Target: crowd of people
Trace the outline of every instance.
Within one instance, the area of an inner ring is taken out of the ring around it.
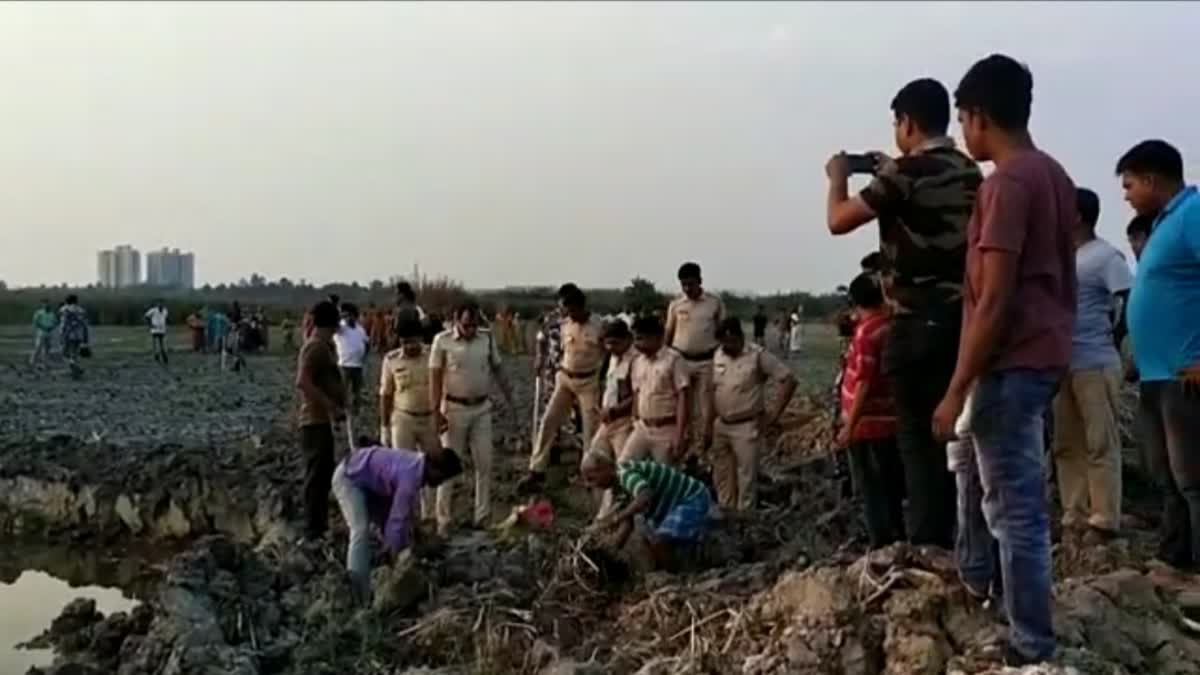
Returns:
[[[837,446],[845,450],[872,549],[902,541],[954,551],[964,589],[979,601],[1003,608],[1010,633],[1004,660],[1013,665],[1040,661],[1053,656],[1051,532],[1046,486],[1052,473],[1060,492],[1064,541],[1101,545],[1122,536],[1120,444],[1116,411],[1122,377],[1139,382],[1142,461],[1164,496],[1160,560],[1184,571],[1200,565],[1200,466],[1193,451],[1200,436],[1200,327],[1190,304],[1200,299],[1200,198],[1184,183],[1182,155],[1163,140],[1140,142],[1119,159],[1115,170],[1135,215],[1126,234],[1138,260],[1136,274],[1115,246],[1096,235],[1101,203],[1095,191],[1075,186],[1066,168],[1035,144],[1029,132],[1033,84],[1030,70],[1010,57],[995,54],[972,65],[953,94],[966,152],[948,136],[952,105],[947,88],[931,78],[910,82],[891,101],[898,158],[872,152],[865,164],[841,153],[828,160],[828,228],[836,236],[878,222],[880,248],[848,286],[847,349],[839,378]],[[681,292],[664,314],[605,320],[589,311],[585,294],[572,283],[559,288],[559,314],[543,326],[539,362],[553,377],[520,490],[527,495],[542,492],[556,439],[575,410],[584,447],[580,476],[597,494],[596,532],[615,529],[617,543],[631,536],[637,516],[657,561],[665,565],[703,536],[712,518],[754,517],[757,460],[764,438],[796,387],[795,375],[763,345],[768,318],[761,307],[752,319],[754,344],[745,340],[741,320],[728,316],[720,298],[703,290],[700,266],[689,262],[679,269]],[[453,526],[450,492],[464,455],[471,456],[475,487],[474,526],[486,525],[491,509],[491,386],[497,383],[512,405],[494,334],[479,328],[479,307],[468,303],[454,310],[452,326],[423,346],[418,325],[404,326],[405,344],[386,356],[381,390],[381,444],[358,449],[337,469],[357,488],[393,504],[384,519],[392,548],[399,542],[397,494],[414,501],[421,484],[437,490],[420,501],[443,533]],[[320,337],[338,329],[337,308],[325,302],[312,310],[321,331],[302,350],[298,380],[309,422],[301,432],[310,456],[311,535],[319,536],[333,468],[330,423],[343,401],[332,350]],[[715,491],[686,468],[688,456],[705,455],[713,471]],[[847,183],[852,170],[871,173],[868,186],[851,195]],[[361,539],[354,536],[348,567],[362,575]],[[353,532],[367,520],[338,494]],[[777,407],[767,411],[764,392],[769,381],[778,385]],[[985,178],[977,163],[989,161],[996,169]]]
[[[1138,383],[1141,462],[1164,497],[1158,559],[1177,570],[1200,571],[1200,312],[1200,195],[1185,183],[1182,154],[1164,140],[1139,142],[1115,162],[1115,173],[1134,214],[1126,231],[1137,273],[1116,246],[1096,234],[1102,203],[1096,191],[1075,185],[1067,168],[1036,145],[1029,131],[1033,82],[1029,69],[1006,55],[992,55],[970,66],[952,95],[936,79],[916,79],[900,89],[891,102],[898,154],[835,155],[828,160],[827,226],[834,237],[877,223],[880,244],[847,288],[846,347],[838,378],[836,444],[848,464],[872,550],[900,541],[953,551],[964,590],[981,602],[1002,608],[1010,631],[1005,661],[1017,666],[1053,656],[1050,476],[1058,488],[1064,542],[1101,546],[1122,536],[1122,464],[1117,408],[1123,381]],[[597,497],[592,533],[620,544],[640,530],[659,565],[670,568],[702,539],[714,519],[754,518],[759,456],[799,383],[790,368],[766,345],[767,311],[761,305],[750,319],[752,341],[718,296],[705,290],[700,265],[689,261],[678,268],[680,294],[661,312],[599,316],[576,284],[563,284],[529,346],[518,314],[502,308],[488,330],[478,305],[468,300],[454,308],[447,326],[419,306],[412,286],[399,283],[394,308],[359,308],[334,296],[313,306],[302,320],[296,379],[299,435],[306,462],[304,493],[307,540],[325,535],[331,490],[351,532],[346,564],[358,593],[368,593],[369,525],[377,523],[394,553],[412,545],[417,517],[430,519],[443,536],[456,526],[452,497],[465,471],[474,485],[470,527],[487,527],[492,518],[494,388],[516,415],[501,357],[533,350],[540,390],[527,473],[516,488],[524,496],[544,495],[562,436],[580,435],[580,476]],[[34,365],[44,360],[57,338],[74,373],[89,344],[86,314],[72,295],[57,311],[45,302],[34,315]],[[266,320],[244,316],[236,302],[230,312],[201,310],[187,318],[196,351],[267,344]],[[362,420],[365,359],[371,351],[382,354],[377,438],[350,433],[351,451],[335,462],[335,426],[346,418]],[[777,320],[780,353],[795,354],[803,347],[802,308]],[[156,359],[166,366],[167,310],[160,301],[146,312]],[[848,178],[858,172],[870,174],[868,185],[852,195]],[[947,134],[956,109],[965,149]],[[700,457],[712,472],[712,488],[694,468]],[[295,328],[284,324],[284,344],[292,345]],[[991,161],[996,169],[985,177],[977,163]]]

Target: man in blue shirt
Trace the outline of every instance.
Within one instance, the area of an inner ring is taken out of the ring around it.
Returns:
[[[1180,569],[1200,569],[1200,452],[1200,374],[1200,294],[1200,194],[1194,186],[1185,186],[1182,157],[1176,149],[1160,139],[1140,142],[1119,159],[1116,169],[1130,204],[1140,214],[1159,213],[1139,261],[1129,305],[1128,320],[1136,365],[1141,379],[1140,414],[1146,465],[1164,494],[1164,509],[1158,558]]]

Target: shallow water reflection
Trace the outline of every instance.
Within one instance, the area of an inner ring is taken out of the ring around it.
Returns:
[[[95,600],[98,611],[106,615],[119,611],[129,611],[137,602],[119,589],[94,586],[73,587],[67,582],[40,571],[25,570],[12,583],[0,583],[0,673],[21,675],[31,666],[49,664],[54,658],[51,650],[20,650],[15,646],[40,634],[71,600],[82,597]]]

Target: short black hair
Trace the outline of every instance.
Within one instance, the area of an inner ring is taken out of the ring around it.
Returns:
[[[1009,56],[998,54],[993,54],[973,64],[960,82],[955,92],[955,107],[982,114],[998,127],[1008,131],[1022,130],[1026,128],[1030,117],[1032,98],[1033,78],[1029,69]]]
[[[467,299],[459,303],[455,308],[453,318],[456,321],[460,319],[464,313],[469,313],[478,318],[481,312],[479,303],[472,299]]]
[[[657,316],[648,314],[638,317],[634,322],[632,328],[635,335],[642,336],[663,336],[665,332],[663,325]]]
[[[1147,237],[1150,235],[1154,222],[1157,218],[1157,214],[1138,214],[1133,217],[1127,226],[1126,231],[1127,236],[1141,235]]]
[[[882,254],[878,251],[874,251],[863,257],[860,262],[860,266],[863,270],[875,272],[882,271],[883,265],[883,261]]]
[[[443,448],[438,452],[430,452],[424,454],[425,460],[433,466],[443,481],[447,481],[463,473],[463,464],[461,459],[455,451],[449,448]]]
[[[694,262],[685,262],[679,267],[677,276],[680,281],[687,279],[697,279],[701,278],[701,268],[699,264]]]
[[[335,293],[331,293],[328,297],[329,301],[336,306],[340,306],[340,296]],[[235,305],[237,304],[235,301]]]
[[[950,103],[948,91],[939,81],[931,78],[921,78],[908,83],[896,94],[891,103],[891,108],[898,120],[902,115],[908,118],[924,133],[930,135],[946,135],[950,120]]]
[[[586,305],[586,296],[582,290],[576,285],[572,283],[568,283],[563,285],[558,289],[557,296],[565,306],[581,308]]]
[[[402,319],[397,323],[395,331],[396,335],[399,339],[424,338],[424,328],[420,320],[411,318],[406,319]]]
[[[1076,188],[1076,194],[1077,210],[1080,217],[1084,224],[1093,229],[1096,227],[1100,212],[1100,203],[1098,195],[1092,190],[1085,188]]]
[[[74,294],[69,294],[65,299],[66,304],[78,304],[78,296]]]
[[[620,319],[615,319],[606,323],[603,334],[603,338],[608,339],[626,339],[632,336],[630,329],[624,320]]]
[[[740,319],[733,317],[729,317],[724,319],[718,324],[715,335],[719,339],[729,337],[744,338],[744,332]]]
[[[356,304],[350,302],[346,302],[341,304],[340,309],[343,313],[348,314],[352,317],[359,317],[359,309]]]
[[[1182,154],[1172,145],[1160,139],[1153,139],[1140,142],[1124,154],[1118,161],[1116,167],[1116,174],[1130,173],[1135,174],[1151,174],[1182,183],[1184,177]]]
[[[857,276],[850,284],[848,294],[853,305],[857,307],[872,309],[880,307],[884,301],[882,290],[874,276],[868,273],[864,273]]]
[[[324,300],[315,304],[311,310],[313,325],[318,328],[336,328],[340,320],[340,315],[337,306],[332,302],[328,300]]]
[[[415,293],[413,287],[407,281],[401,281],[396,284],[396,293],[402,298],[409,301],[415,301]]]

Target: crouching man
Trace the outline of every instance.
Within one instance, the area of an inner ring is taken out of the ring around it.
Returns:
[[[369,596],[370,555],[369,528],[372,521],[381,529],[385,546],[394,554],[408,548],[412,541],[413,519],[422,486],[435,487],[462,473],[462,462],[455,452],[448,449],[425,453],[408,450],[373,446],[356,449],[336,467],[332,480],[332,490],[348,527],[349,537],[346,564],[355,593],[361,600]]]
[[[633,530],[635,515],[642,515],[651,531],[647,532],[648,545],[656,568],[669,568],[700,541],[707,530],[711,500],[708,490],[703,483],[668,465],[649,460],[615,463],[613,456],[591,450],[585,457],[582,468],[584,479],[589,486],[596,489],[613,490],[622,506],[614,512],[598,519],[593,526],[593,531],[606,530],[614,526],[618,528],[614,545],[619,549],[624,546]]]

